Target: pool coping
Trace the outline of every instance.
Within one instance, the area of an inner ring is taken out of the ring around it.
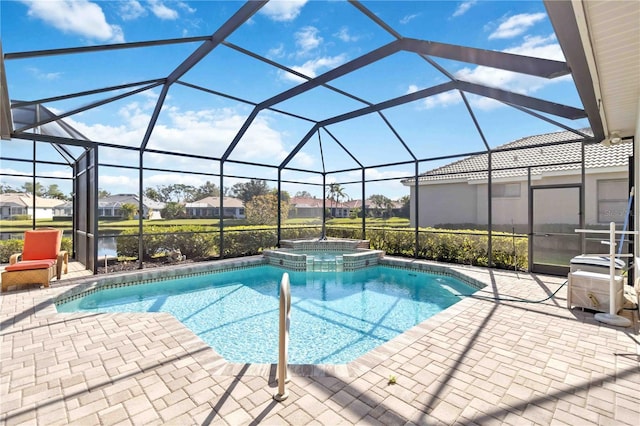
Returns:
[[[184,264],[113,274],[92,276],[75,280],[59,288],[63,292],[46,298],[43,313],[75,318],[90,315],[128,316],[132,315],[169,316],[179,323],[185,334],[198,341],[208,349],[208,362],[214,374],[235,375],[241,373],[248,376],[275,377],[277,364],[262,364],[234,363],[228,361],[172,315],[166,312],[138,313],[89,313],[85,312],[63,313],[57,311],[55,304],[80,297],[107,288],[115,288],[144,283],[152,283],[170,279],[226,272],[261,266],[272,266],[263,255],[206,262]],[[345,364],[288,364],[288,375],[298,377],[356,377],[368,371],[401,348],[410,346],[427,333],[469,308],[472,299],[467,298],[460,301],[403,332],[352,361]],[[489,284],[480,279],[473,277],[473,267],[455,266],[429,261],[383,256],[377,266],[382,266],[416,271],[457,278],[473,288],[480,290]],[[287,272],[287,268],[280,268],[283,272]]]

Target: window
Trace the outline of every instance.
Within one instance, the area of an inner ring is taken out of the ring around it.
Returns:
[[[500,183],[492,185],[492,198],[519,198],[520,196],[521,187],[520,183]]]
[[[626,179],[609,179],[605,180],[597,180],[597,187],[598,223],[609,223],[612,221],[616,223],[623,223],[625,220],[629,193],[628,184]]]

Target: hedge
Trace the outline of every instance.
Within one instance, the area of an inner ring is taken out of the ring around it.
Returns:
[[[220,255],[220,235],[217,228],[202,226],[145,226],[143,242],[143,260],[148,260],[169,250],[180,249],[181,253],[191,259],[206,259]],[[474,230],[448,232],[440,230],[419,230],[417,258],[444,262],[480,266],[488,266],[488,235]],[[263,250],[274,248],[277,243],[277,229],[273,227],[238,226],[224,231],[224,257],[229,258],[260,254]],[[493,268],[526,270],[528,266],[528,248],[526,236],[493,232],[492,237]],[[366,228],[366,236],[372,249],[384,250],[387,255],[407,257],[414,257],[415,245],[415,229],[405,229],[375,228]],[[117,238],[117,253],[119,257],[138,258],[139,237],[136,229],[126,229]],[[318,238],[323,230],[321,226],[282,227],[281,239]],[[326,226],[327,237],[350,239],[362,239],[361,227],[346,226]],[[22,251],[23,241],[18,239],[0,241],[0,262],[7,263],[11,255]],[[72,240],[63,236],[62,248],[70,252]]]
[[[419,231],[418,258],[443,262],[481,266],[488,266],[488,235],[475,230],[457,231],[453,233],[440,230],[424,231]],[[502,233],[492,233],[492,241],[493,267],[503,269],[509,269],[528,270],[528,243],[525,237]],[[414,257],[415,245],[415,230],[411,229],[402,230],[383,228],[367,228],[366,235],[372,249],[382,250],[389,255],[408,257]],[[362,231],[358,228],[340,227],[327,227],[327,233],[329,237],[359,239]]]
[[[217,235],[210,232],[205,226],[179,226],[163,227],[149,226],[144,228],[143,247],[143,260],[148,260],[169,250],[179,249],[181,254],[193,259],[209,258],[217,245]],[[126,229],[116,239],[118,256],[138,258],[139,235],[137,229]]]

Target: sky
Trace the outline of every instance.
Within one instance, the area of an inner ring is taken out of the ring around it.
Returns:
[[[263,7],[201,61],[179,78],[180,84],[172,84],[146,148],[154,150],[218,157],[222,155],[251,113],[253,106],[304,82],[302,77],[239,53],[235,45],[311,78],[321,75],[393,41],[394,37],[346,1],[272,1]],[[342,183],[351,198],[361,198],[359,162],[366,167],[366,195],[381,194],[396,199],[410,192],[399,180],[415,174],[415,164],[380,165],[483,151],[485,144],[457,91],[450,91],[374,113],[334,124],[313,135],[288,164],[299,171],[283,171],[284,188],[292,194],[304,190],[320,197],[322,176],[308,171],[328,171],[326,182]],[[238,1],[175,1],[1,0],[0,29],[3,53],[102,45],[211,35],[245,3]],[[399,52],[328,83],[334,89],[319,87],[274,105],[274,110],[261,110],[228,158],[244,162],[279,165],[314,125],[310,120],[323,120],[449,81],[445,74],[413,52]],[[403,37],[557,60],[565,60],[541,1],[361,1],[364,6]],[[165,78],[203,43],[197,42],[92,53],[54,55],[4,61],[11,100],[34,100],[101,88]],[[162,88],[158,86],[67,117],[65,121],[91,140],[118,146],[140,147]],[[570,75],[549,80],[431,56],[434,63],[459,79],[503,88],[521,94],[580,108],[581,104]],[[527,136],[564,130],[490,99],[468,94],[467,99],[490,148]],[[156,169],[144,172],[144,188],[180,183],[199,187],[208,180],[218,184],[219,162],[145,153],[143,166]],[[99,187],[114,193],[137,193],[139,182],[137,152],[100,147]],[[224,186],[230,187],[244,176],[271,180],[278,179],[277,169],[230,162],[224,164]],[[125,92],[121,89],[44,104],[52,112],[63,113]],[[18,188],[33,171],[30,164],[4,159],[0,167],[2,183]],[[35,171],[45,185],[56,182],[68,194],[70,181],[46,177],[70,177],[69,168],[43,164]],[[2,158],[30,158],[33,148],[29,141],[1,141]],[[37,144],[36,158],[53,161],[61,159],[48,144]],[[436,160],[419,163],[420,173],[454,160]],[[573,128],[588,127],[588,122],[552,118]],[[186,84],[232,96],[226,97],[194,89]],[[163,169],[200,173],[167,172]]]

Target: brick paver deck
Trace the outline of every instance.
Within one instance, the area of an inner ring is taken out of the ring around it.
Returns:
[[[255,424],[330,425],[459,424],[568,424],[636,425],[640,423],[640,378],[638,317],[633,310],[624,313],[633,320],[633,327],[619,328],[596,322],[592,313],[566,309],[566,286],[554,297],[539,304],[467,298],[347,366],[292,366],[288,399],[279,404],[271,398],[277,389],[274,366],[229,364],[169,314],[58,314],[50,300],[80,281],[56,282],[50,289],[13,290],[1,296],[0,420],[5,424],[79,425],[160,424],[190,425],[195,424],[244,425]],[[544,300],[564,282],[563,278],[467,267],[457,268],[489,285],[481,294],[511,299],[515,297]],[[389,384],[389,376],[396,376],[396,384]]]

